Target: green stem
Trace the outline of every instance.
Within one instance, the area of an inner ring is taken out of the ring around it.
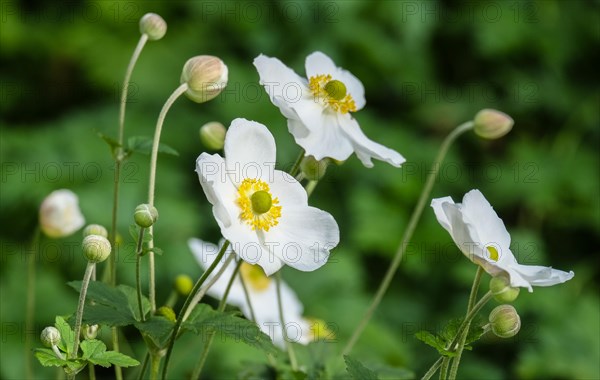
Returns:
[[[93,364],[89,363],[88,365],[89,373],[89,379],[92,380],[96,380],[95,370],[95,366]]]
[[[443,357],[440,357],[431,367],[424,375],[421,379],[422,380],[429,380],[441,366],[443,361]]]
[[[183,94],[188,88],[187,83],[183,83],[172,93],[163,106],[159,114],[155,130],[151,154],[150,165],[150,171],[148,191],[148,203],[151,207],[154,206],[156,174],[158,151],[163,123],[167,113],[177,98]],[[150,251],[148,254],[149,258],[149,298],[151,306],[153,313],[156,309],[155,284],[155,273],[154,252],[150,249],[154,248],[154,239],[152,238],[148,243],[148,247]],[[149,233],[153,236],[153,228],[152,225],[149,229]]]
[[[160,366],[161,357],[160,356],[155,354],[151,354],[150,357],[150,380],[154,380],[158,379],[158,377]]]
[[[127,68],[125,74],[120,101],[119,117],[118,140],[119,146],[116,154],[114,167],[115,169],[113,187],[113,197],[112,220],[109,238],[114,252],[109,258],[108,268],[109,276],[109,284],[115,286],[117,281],[116,261],[117,253],[116,247],[117,223],[121,165],[123,160],[124,126],[128,89],[133,70],[144,46],[148,39],[147,34],[142,34],[138,43],[133,53]],[[119,353],[118,331],[116,327],[111,327],[113,350]],[[117,380],[123,380],[122,371],[119,366],[115,366],[115,376]]]
[[[91,276],[95,263],[88,261],[86,269],[83,280],[81,285],[80,294],[76,316],[74,332],[74,342],[72,351],[70,359],[74,359],[77,358],[78,351],[80,339],[81,327],[83,313],[85,302],[86,295],[90,280]]]
[[[300,165],[305,154],[305,150],[303,149],[302,148],[295,162],[289,172],[289,173],[292,177],[296,177],[299,172],[300,168]]]
[[[447,379],[448,369],[451,358],[447,356],[444,356],[441,365],[440,370],[440,374],[439,379],[441,380],[445,380]]]
[[[32,362],[33,355],[31,351],[32,349],[32,332],[34,331],[36,290],[35,288],[36,272],[36,259],[39,247],[41,233],[40,232],[40,227],[36,225],[31,244],[31,248],[27,255],[27,298],[26,307],[25,330],[26,331],[25,338],[25,361],[27,378],[32,379],[34,378],[34,372]]]
[[[189,316],[194,306],[200,302],[200,301],[210,288],[220,277],[224,272],[230,263],[236,256],[232,253],[226,260],[214,276],[212,276],[200,290],[196,294],[190,303],[188,308],[185,312],[183,320],[185,322]]]
[[[199,361],[192,374],[191,379],[199,379],[203,367],[207,359],[209,350],[215,335],[213,330],[209,335],[204,345],[202,353]],[[235,279],[238,273],[243,262],[244,261],[240,259],[237,264],[231,277],[228,283],[224,294],[219,304],[218,309],[219,312],[223,312],[225,308],[228,295]]]
[[[143,241],[145,228],[140,228],[137,245],[136,252],[136,282],[137,298],[140,316],[142,322],[144,322],[145,318],[143,309],[141,283],[140,267],[143,247]]]
[[[165,306],[172,308],[174,307],[178,299],[178,293],[176,290],[172,290],[167,299],[165,303]]]
[[[150,356],[149,350],[144,357],[144,359],[141,366],[140,371],[138,378],[138,380],[143,380],[146,369],[147,368]]]
[[[306,193],[307,191],[307,196],[310,197],[310,196],[315,189],[318,183],[318,181],[312,180],[308,182],[308,183],[305,187]]]
[[[465,317],[465,321],[466,326],[463,332],[459,335],[458,346],[456,350],[456,356],[453,358],[449,376],[450,379],[456,379],[456,377],[461,358],[463,352],[469,329],[471,321],[466,319],[467,317],[475,305],[477,294],[482,276],[484,272],[483,268],[479,265],[473,282],[473,283],[468,303],[467,312]]]
[[[421,216],[434,184],[441,165],[451,145],[459,136],[473,128],[473,122],[469,121],[460,125],[449,134],[445,139],[442,144],[428,176],[423,190],[418,201],[417,205],[412,214],[399,247],[371,303],[347,344],[342,351],[342,355],[348,355],[359,338],[385,294],[403,257],[405,251]]]
[[[297,371],[298,367],[296,358],[292,343],[288,340],[285,322],[283,311],[282,299],[281,294],[281,280],[282,282],[280,271],[278,271],[276,275],[276,286],[278,306],[280,321],[282,332],[283,337],[288,354],[291,366],[293,371]]]
[[[214,270],[224,255],[229,245],[229,241],[225,241],[220,251],[215,259],[206,271],[202,275],[195,284],[192,290],[186,299],[178,317],[169,340],[167,351],[165,357],[165,362],[162,373],[162,379],[165,380],[168,372],[168,366],[172,353],[175,341],[177,338],[184,318],[185,312],[191,304],[191,302],[195,295],[200,289],[208,277]]]

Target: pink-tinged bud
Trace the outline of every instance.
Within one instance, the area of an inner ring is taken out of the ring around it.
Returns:
[[[505,113],[492,109],[483,109],[477,113],[474,119],[474,129],[476,134],[483,138],[490,139],[497,139],[504,136],[512,129],[514,122],[512,118]]]
[[[213,56],[202,55],[194,57],[188,60],[184,66],[181,77],[181,83],[186,83],[188,87],[186,94],[193,102],[202,103],[208,101],[216,97],[225,87],[228,81],[228,69],[221,59]]]

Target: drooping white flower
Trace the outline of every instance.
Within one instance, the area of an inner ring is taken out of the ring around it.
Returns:
[[[66,189],[60,189],[53,192],[46,197],[40,206],[39,215],[39,219],[40,227],[44,234],[52,238],[60,238],[68,236],[72,234],[79,229],[85,224],[85,219],[80,210],[77,195],[70,190]]]
[[[387,162],[398,168],[405,160],[399,153],[369,139],[361,130],[358,123],[350,114],[363,108],[366,103],[364,95],[364,88],[361,82],[349,72],[336,66],[330,58],[321,52],[314,52],[306,58],[305,68],[308,79],[302,78],[276,58],[260,55],[253,61],[260,77],[260,82],[265,88],[273,104],[278,107],[287,120],[289,132],[293,135],[296,143],[304,149],[307,155],[313,156],[318,160],[328,157],[338,160],[346,160],[354,151],[365,167],[373,167],[372,158]]]
[[[230,242],[237,255],[248,263],[260,265],[269,276],[286,264],[301,271],[312,271],[325,264],[329,256],[329,251],[339,243],[339,228],[330,214],[308,205],[306,192],[299,182],[286,173],[275,169],[276,149],[273,137],[264,125],[244,119],[235,119],[228,130],[225,140],[225,157],[203,153],[198,157],[196,170],[207,199],[213,206],[213,214],[221,230],[222,235]]]
[[[439,222],[450,234],[454,241],[463,253],[473,262],[481,266],[492,276],[505,275],[509,278],[511,287],[525,287],[531,292],[533,286],[549,286],[568,281],[575,275],[572,271],[568,272],[553,269],[549,267],[519,264],[510,249],[510,236],[502,221],[479,190],[472,190],[463,197],[463,203],[454,203],[451,197],[433,199],[431,205]]]
[[[273,342],[281,348],[285,347],[277,300],[277,292],[275,280],[267,277],[259,266],[243,262],[238,274],[233,282],[226,303],[239,307],[245,317],[251,320],[255,317],[254,321],[265,334],[269,335]],[[303,344],[307,344],[315,338],[314,329],[309,320],[302,317],[303,307],[295,292],[282,280],[281,287],[282,304],[287,337],[290,341]],[[193,238],[187,241],[190,248],[200,266],[204,269],[208,268],[215,259],[223,243],[218,247],[211,243]],[[214,298],[222,299],[234,270],[235,264],[231,263],[217,280],[209,289],[207,293]],[[235,254],[229,247],[222,261],[218,263],[210,278],[220,270],[228,255]],[[248,297],[252,306],[253,315],[244,292],[240,276],[242,277],[248,291]]]

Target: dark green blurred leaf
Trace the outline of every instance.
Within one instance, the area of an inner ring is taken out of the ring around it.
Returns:
[[[144,322],[137,322],[134,326],[143,333],[147,335],[154,343],[156,347],[164,347],[167,341],[170,336],[174,326],[174,323],[170,321],[163,317],[152,316]]]
[[[153,142],[152,138],[144,136],[135,136],[128,139],[127,150],[131,152],[146,154],[151,154]],[[179,156],[179,154],[176,150],[169,146],[164,143],[159,143],[158,152],[176,156]]]
[[[106,351],[106,346],[102,341],[94,339],[95,340],[85,340],[81,342],[81,348],[84,354],[83,358],[93,364],[105,367],[109,367],[112,365],[116,365],[122,367],[127,367],[136,366],[140,364],[138,361],[124,354],[113,351]]]
[[[352,378],[356,380],[377,380],[378,378],[377,373],[367,368],[361,363],[357,360],[349,356],[345,355],[344,358],[346,365],[346,369]]]

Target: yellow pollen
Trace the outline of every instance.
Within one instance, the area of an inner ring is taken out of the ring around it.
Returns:
[[[328,328],[327,324],[323,320],[315,318],[309,318],[311,317],[305,319],[310,323],[310,331],[311,341],[324,340],[335,340],[335,334],[332,330]]]
[[[491,246],[488,246],[487,249],[489,253],[489,258],[495,262],[497,262],[499,258],[499,254],[496,248]]]
[[[240,215],[240,219],[244,221],[251,226],[253,230],[260,230],[269,231],[270,228],[278,224],[278,220],[281,215],[281,207],[278,198],[273,198],[270,192],[269,185],[263,181],[255,179],[244,179],[238,189],[238,194],[237,205],[241,208]]]
[[[267,277],[262,269],[259,265],[251,264],[243,262],[240,268],[240,273],[242,277],[245,284],[249,284],[255,291],[263,291],[267,289],[270,283],[271,279]]]
[[[357,109],[354,101],[351,95],[346,93],[346,86],[341,81],[333,80],[331,75],[318,75],[309,78],[309,87],[316,100],[324,102],[324,104],[330,107],[335,111],[344,114],[350,112],[355,112]]]

